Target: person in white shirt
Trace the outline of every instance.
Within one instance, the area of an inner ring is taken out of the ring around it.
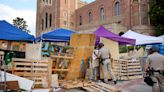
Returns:
[[[94,81],[98,80],[100,75],[99,74],[99,60],[98,56],[99,50],[99,46],[97,44],[92,54],[92,61],[93,75],[93,79]]]

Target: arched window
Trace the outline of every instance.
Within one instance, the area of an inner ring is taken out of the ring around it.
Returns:
[[[42,30],[44,30],[44,19],[42,19]]]
[[[82,16],[80,16],[79,19],[79,25],[82,25]]]
[[[100,8],[100,20],[104,20],[105,16],[104,8]]]
[[[117,1],[115,4],[115,14],[116,16],[120,15],[120,2]]]
[[[53,26],[52,25],[52,14],[50,14],[49,17],[49,27]]]
[[[53,3],[51,2],[53,1],[49,0],[49,4]]]
[[[46,4],[48,4],[48,0],[46,0]]]
[[[93,18],[92,17],[92,13],[90,11],[88,15],[89,19],[89,24],[91,22]]]
[[[46,13],[45,21],[46,23],[45,24],[45,28],[49,27],[48,26],[48,13]]]
[[[65,4],[67,4],[67,0],[65,0]]]

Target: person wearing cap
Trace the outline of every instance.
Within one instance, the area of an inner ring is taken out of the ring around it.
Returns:
[[[101,63],[102,61],[103,72],[104,78],[104,82],[107,83],[108,83],[108,72],[110,74],[115,85],[117,83],[116,80],[116,78],[112,70],[111,63],[111,55],[110,51],[106,48],[105,48],[103,43],[100,43],[99,46],[100,49],[98,54],[99,58],[103,59],[102,60]]]
[[[164,56],[158,53],[159,51],[160,50],[156,47],[154,46],[150,48],[150,53],[149,51],[150,55],[148,55],[148,57],[146,61],[145,70],[145,71],[152,70],[153,70],[153,76],[152,74],[151,77],[152,79],[155,83],[152,88],[153,88],[153,92],[164,92],[164,88],[163,89],[161,85],[161,87],[159,86],[159,82],[163,82],[159,80],[164,80],[164,78],[163,74],[162,74],[164,70]],[[154,72],[155,71],[159,71],[159,72]],[[158,73],[160,72],[162,73]],[[162,86],[164,87],[164,85]]]

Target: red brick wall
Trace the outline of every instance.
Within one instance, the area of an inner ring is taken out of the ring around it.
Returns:
[[[143,13],[142,11],[140,15],[139,12],[139,2],[137,0],[133,1],[134,0],[96,0],[96,1],[91,3],[76,10],[76,30],[80,30],[90,28],[94,26],[94,27],[96,26],[103,25],[111,23],[118,23],[123,25],[127,27],[128,28],[132,28],[133,26],[140,25],[140,17],[143,20],[148,21],[146,17],[146,16],[148,9],[145,10],[145,6],[147,8],[147,2],[146,4],[144,0],[140,2],[144,2],[145,5],[144,9],[142,6],[141,9],[143,9]],[[115,12],[114,8],[115,4],[116,1],[119,1],[120,3],[121,11],[120,9],[121,13],[119,16],[115,16]],[[103,7],[104,7],[105,11],[105,20],[103,21],[101,21],[99,15],[100,17],[100,8]],[[90,10],[91,11],[93,15],[93,20],[90,24],[89,21],[88,15]],[[82,21],[83,25],[79,25],[79,16],[82,16]],[[148,24],[148,22],[144,22],[143,24]]]

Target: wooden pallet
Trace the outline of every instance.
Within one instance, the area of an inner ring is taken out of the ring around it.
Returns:
[[[58,74],[58,79],[61,80],[65,80],[67,76],[69,69],[70,71],[70,66],[73,59],[73,56],[71,55],[64,54],[66,55],[57,54],[59,55],[51,55],[51,57],[53,60],[52,70],[52,74]],[[66,66],[64,65],[67,64]]]
[[[51,82],[51,73],[52,69],[51,71],[52,60],[48,59],[50,60],[35,60],[27,59],[13,58],[12,67],[12,74],[14,74],[18,76],[26,78],[34,81],[35,87],[43,87],[43,83],[45,83],[45,85],[50,86]]]
[[[117,79],[122,80],[127,80],[141,78],[143,77],[142,69],[140,64],[139,60],[129,60],[119,59],[115,59],[113,62],[113,67],[114,69],[113,70],[115,74],[117,77]]]
[[[88,92],[118,92],[120,91],[113,86],[108,84],[106,84],[101,82],[99,83],[88,81],[82,81],[79,80],[75,81],[68,81],[60,82],[60,85],[66,89],[78,88],[82,88],[86,90]]]

